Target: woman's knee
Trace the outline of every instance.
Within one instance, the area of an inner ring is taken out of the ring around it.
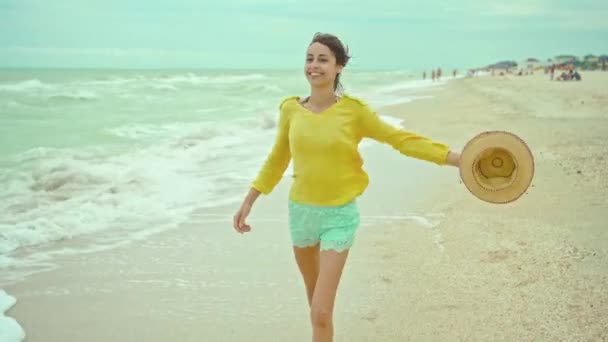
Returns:
[[[311,322],[314,327],[321,328],[325,328],[331,325],[332,321],[332,313],[330,309],[324,307],[313,303],[310,310]]]

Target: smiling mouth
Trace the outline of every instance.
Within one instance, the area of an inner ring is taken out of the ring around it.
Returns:
[[[308,73],[308,75],[313,77],[320,76],[323,74],[321,73],[315,72],[312,72]]]

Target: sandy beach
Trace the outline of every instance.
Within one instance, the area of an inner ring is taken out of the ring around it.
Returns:
[[[491,205],[474,198],[460,182],[456,169],[405,158],[389,147],[377,144],[362,152],[372,183],[359,202],[363,222],[340,284],[335,315],[337,341],[608,341],[608,157],[608,72],[583,72],[583,82],[554,82],[539,71],[534,76],[480,77],[459,79],[432,93],[430,98],[378,109],[381,113],[404,118],[406,128],[461,149],[468,139],[483,131],[498,129],[515,133],[528,142],[536,161],[535,178],[529,192],[517,201],[506,205]],[[54,269],[1,286],[18,301],[7,313],[25,329],[27,341],[210,341],[310,341],[306,294],[293,258],[287,228],[286,200],[290,177],[286,177],[270,196],[260,198],[250,218],[253,233],[238,236],[230,225],[236,205],[198,211],[190,221],[177,228],[112,250],[53,257]],[[66,245],[86,243],[77,238]]]

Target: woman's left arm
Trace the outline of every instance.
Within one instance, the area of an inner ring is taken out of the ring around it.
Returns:
[[[451,151],[448,146],[444,144],[419,135],[413,132],[406,131],[393,126],[382,120],[375,111],[371,110],[368,106],[364,106],[364,110],[360,111],[360,127],[362,136],[371,138],[377,141],[388,144],[403,154],[414,158],[432,162],[439,165],[448,165],[458,167],[460,157],[459,153]]]

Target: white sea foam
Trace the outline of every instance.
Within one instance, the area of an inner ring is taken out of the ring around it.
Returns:
[[[33,91],[37,91],[47,89],[52,89],[52,86],[44,83],[37,79],[31,79],[29,80],[20,81],[12,83],[0,83],[0,91],[21,92]]]
[[[0,341],[5,342],[19,342],[25,340],[25,332],[15,319],[11,317],[5,315],[7,310],[11,308],[16,302],[15,298],[7,294],[4,290],[0,289]]]
[[[88,101],[95,100],[99,97],[95,93],[91,91],[81,90],[75,90],[77,91],[70,92],[56,93],[48,95],[48,100],[53,101]]]

